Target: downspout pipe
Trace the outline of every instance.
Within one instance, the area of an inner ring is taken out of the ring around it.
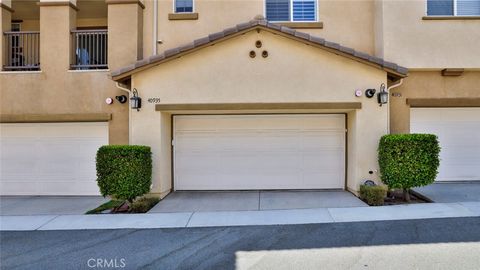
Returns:
[[[131,120],[132,122],[131,115],[131,111],[132,111],[129,106],[129,104],[127,104],[129,113],[128,114],[128,132],[129,136],[128,139],[130,145],[131,143]],[[127,102],[131,101],[130,100],[131,94],[131,90],[127,88],[122,86],[119,82],[115,82],[117,83],[115,84],[117,88],[128,93],[127,95],[128,99]]]
[[[388,105],[387,118],[387,131],[389,135],[390,133],[390,116],[391,104],[391,100]],[[391,90],[400,86],[403,84],[403,78],[396,84],[392,85],[389,87],[387,89],[388,94],[390,95],[390,90]]]
[[[153,55],[157,55],[157,49],[158,31],[158,0],[153,0],[154,7],[153,14],[153,44],[152,51]]]

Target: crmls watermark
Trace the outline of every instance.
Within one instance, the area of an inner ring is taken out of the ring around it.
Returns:
[[[108,268],[122,268],[126,267],[126,259],[124,258],[116,258],[112,259],[102,258],[91,258],[87,260],[87,266],[90,268],[97,268],[101,269]]]

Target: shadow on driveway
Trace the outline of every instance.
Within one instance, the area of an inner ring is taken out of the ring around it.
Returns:
[[[449,183],[435,183],[424,187],[416,188],[414,190],[425,196],[438,203],[445,203],[468,202],[480,202],[480,181],[475,182]]]

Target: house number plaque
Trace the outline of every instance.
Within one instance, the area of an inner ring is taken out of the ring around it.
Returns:
[[[150,97],[152,98],[148,98],[147,101],[149,103],[154,103],[154,104],[162,102],[161,101],[161,99],[157,97]]]

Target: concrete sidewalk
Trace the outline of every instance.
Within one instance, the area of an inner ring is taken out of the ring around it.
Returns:
[[[401,220],[458,217],[480,217],[480,202],[463,202],[461,203],[437,203],[371,207],[329,208],[277,210],[253,211],[227,211],[205,212],[157,213],[150,214],[82,215],[48,215],[26,216],[0,216],[0,231],[64,230],[107,229],[117,229],[174,228],[197,227],[232,226],[265,225],[300,224],[347,222],[368,221]]]

